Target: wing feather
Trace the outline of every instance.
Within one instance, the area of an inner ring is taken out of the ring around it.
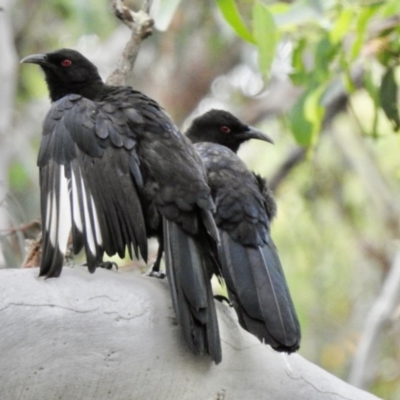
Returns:
[[[74,95],[69,95],[54,103],[45,120],[43,128],[43,137],[37,163],[40,167],[41,209],[43,221],[43,250],[40,274],[48,277],[60,275],[70,233],[72,230],[72,239],[74,254],[85,248],[89,270],[93,272],[105,253],[109,255],[119,254],[123,258],[127,249],[132,258],[132,248],[136,256],[140,254],[147,259],[147,244],[145,226],[139,191],[143,181],[140,171],[135,139],[127,122],[135,113],[124,114],[124,109],[118,105],[96,102]]]
[[[221,239],[222,274],[227,286],[229,296],[234,306],[241,324],[244,328],[279,351],[293,352],[298,349],[300,341],[300,326],[276,249],[270,237],[270,220],[275,212],[275,204],[265,182],[251,173],[237,155],[225,147],[208,142],[195,145],[206,165],[210,186],[215,197],[216,207],[216,221]]]

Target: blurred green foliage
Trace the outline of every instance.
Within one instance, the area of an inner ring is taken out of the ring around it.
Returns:
[[[381,96],[374,98],[376,109],[382,108],[387,118],[393,122],[395,130],[400,129],[397,99],[397,84],[393,69],[399,65],[400,45],[398,38],[400,28],[397,19],[375,32],[376,37],[371,37],[371,33],[367,30],[373,17],[378,16],[382,18],[397,18],[400,11],[400,4],[397,0],[383,1],[355,1],[349,2],[316,0],[312,1],[300,0],[289,2],[267,2],[268,6],[259,0],[250,3],[242,2],[248,7],[253,7],[252,35],[247,29],[238,11],[235,0],[217,0],[219,7],[226,20],[241,38],[257,45],[260,71],[267,76],[272,63],[277,37],[292,41],[294,47],[292,59],[293,70],[290,75],[293,83],[305,87],[305,92],[298,100],[292,111],[288,116],[291,130],[297,142],[304,147],[316,145],[316,136],[321,130],[321,125],[324,115],[320,99],[329,86],[339,77],[344,81],[350,93],[355,90],[352,74],[355,62],[364,60],[367,53],[372,52],[385,69],[377,83],[369,82],[371,94],[381,86]],[[306,62],[306,58],[311,58],[311,64]],[[376,134],[374,127],[371,134]],[[365,73],[371,72],[367,67]]]

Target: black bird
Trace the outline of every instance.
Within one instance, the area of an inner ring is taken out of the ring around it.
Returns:
[[[40,276],[58,277],[61,272],[69,234],[72,230],[73,249],[75,254],[84,248],[90,273],[102,263],[104,253],[124,257],[126,248],[132,258],[132,252],[147,259],[147,236],[158,236],[160,243],[159,261],[163,247],[166,253],[166,267],[174,308],[188,345],[194,354],[208,353],[216,363],[222,361],[218,326],[210,279],[213,273],[220,274],[217,253],[219,237],[212,214],[214,206],[206,180],[206,173],[201,159],[190,142],[177,128],[170,118],[155,101],[128,86],[109,86],[103,83],[95,66],[78,52],[67,48],[50,53],[30,55],[20,62],[38,64],[44,72],[52,103],[43,125],[43,134],[38,159],[40,171],[41,206],[43,237]]]
[[[276,248],[270,236],[270,224],[276,212],[276,204],[264,179],[248,170],[246,166],[235,153],[242,143],[250,139],[257,139],[273,143],[271,139],[262,132],[243,123],[231,114],[221,110],[212,110],[195,119],[186,133],[201,156],[207,169],[208,181],[216,207],[215,219],[219,230],[222,246],[221,260],[223,277],[226,283],[229,297],[238,315],[239,321],[242,327],[270,345],[276,350],[290,353],[298,349],[300,342],[300,327],[277,252]]]

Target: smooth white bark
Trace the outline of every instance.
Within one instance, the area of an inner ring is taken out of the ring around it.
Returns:
[[[186,347],[172,309],[167,282],[130,273],[99,270],[91,276],[83,267],[64,268],[61,278],[45,280],[37,277],[38,269],[12,270],[8,269],[0,271],[0,391],[2,400],[106,399],[187,400],[208,399],[339,400],[372,400],[376,397],[347,384],[297,355],[284,356],[274,351],[240,328],[232,310],[224,304],[217,303],[223,348],[223,362],[216,366],[206,357],[194,357]]]
[[[0,5],[1,9],[0,14],[0,88],[0,229],[8,229],[9,221],[6,203],[6,198],[8,190],[8,172],[12,143],[10,139],[12,136],[12,118],[13,114],[14,98],[16,87],[17,65],[17,56],[13,41],[13,36],[11,20],[11,14],[12,0],[0,0]],[[5,268],[5,259],[2,248],[2,244],[0,241],[0,268]]]
[[[378,364],[376,360],[378,351],[382,342],[382,334],[385,328],[391,325],[392,319],[400,300],[400,253],[397,253],[392,264],[391,268],[387,274],[379,295],[375,300],[365,320],[365,326],[353,360],[349,375],[349,382],[357,387],[364,388],[368,387],[376,374],[376,368]]]

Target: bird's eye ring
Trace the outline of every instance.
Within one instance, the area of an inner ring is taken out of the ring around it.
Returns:
[[[221,133],[227,134],[230,133],[231,129],[227,126],[221,126],[219,129]]]
[[[72,65],[72,61],[68,59],[66,59],[62,61],[61,64],[64,67],[68,67]]]

